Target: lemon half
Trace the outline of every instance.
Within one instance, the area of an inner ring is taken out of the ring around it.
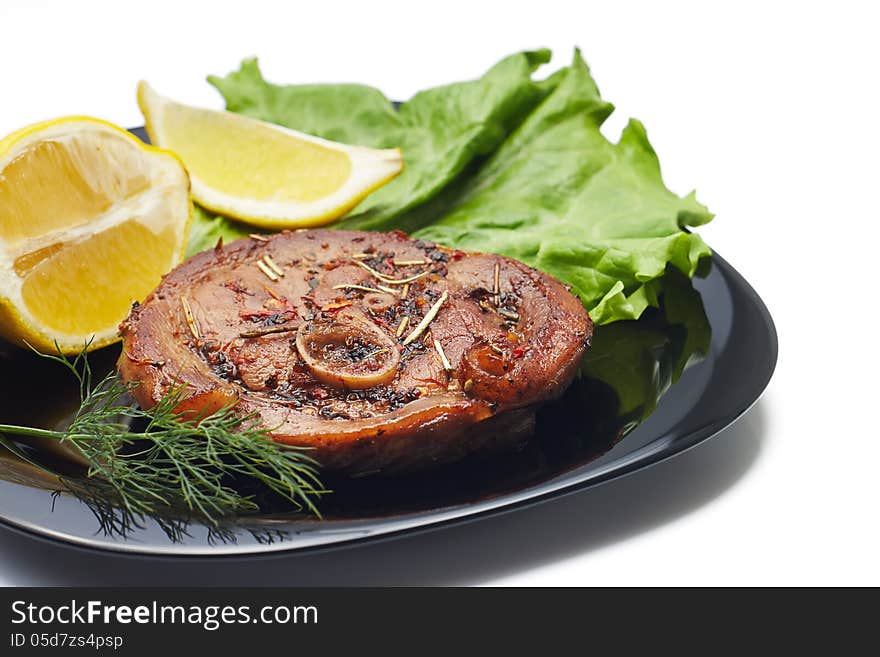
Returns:
[[[367,195],[390,180],[402,170],[403,160],[399,149],[380,150],[337,143],[229,112],[196,108],[173,101],[158,94],[144,81],[138,86],[138,100],[151,141],[160,147],[171,149],[181,157],[191,175],[193,196],[198,203],[211,210],[257,226],[272,229],[315,226],[328,223],[344,215]]]
[[[146,145],[116,125],[88,117],[66,117],[26,127],[0,140],[0,335],[17,344],[26,342],[43,351],[54,351],[56,343],[64,353],[77,353],[89,340],[93,349],[117,340],[117,324],[126,317],[132,303],[143,299],[183,257],[191,213],[188,176],[180,160],[172,154]]]

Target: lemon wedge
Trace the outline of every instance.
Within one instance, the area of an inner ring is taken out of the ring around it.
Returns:
[[[89,117],[66,117],[26,127],[0,140],[0,335],[17,345],[26,342],[43,351],[55,351],[55,343],[65,354],[78,353],[89,340],[92,349],[117,341],[117,328],[134,301],[142,300],[183,257],[191,213],[188,176],[180,160],[172,154],[147,145],[115,125]]]
[[[151,141],[158,146],[173,150],[181,157],[191,175],[193,196],[198,203],[211,210],[263,228],[276,229],[324,225],[344,215],[367,195],[393,178],[403,169],[400,149],[379,150],[336,143],[229,112],[196,108],[173,101],[158,94],[144,81],[138,86],[138,100]]]

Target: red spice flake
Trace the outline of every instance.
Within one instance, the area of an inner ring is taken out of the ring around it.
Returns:
[[[328,398],[330,394],[325,388],[315,387],[311,392],[311,398],[318,400],[324,400]]]
[[[229,280],[224,283],[224,287],[236,293],[249,295],[252,296],[253,292],[244,287],[240,281],[236,280]]]
[[[326,249],[329,248],[329,243],[325,242],[320,245],[322,249]]]
[[[353,302],[349,300],[344,300],[346,301],[334,302],[322,307],[321,310],[323,312],[328,312],[337,311],[343,308],[353,305]]]
[[[245,319],[249,320],[267,317],[275,313],[265,310],[260,310],[258,311],[243,311],[239,312],[239,316],[241,319]]]
[[[526,349],[525,349],[521,347],[515,347],[512,351],[512,355],[516,358],[522,358],[525,353],[526,353]]]
[[[461,251],[455,251],[451,254],[451,258],[456,261],[461,260],[464,256],[465,254]]]

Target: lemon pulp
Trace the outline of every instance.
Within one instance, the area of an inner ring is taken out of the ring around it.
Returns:
[[[69,334],[92,334],[118,322],[125,316],[134,301],[143,299],[160,281],[162,273],[174,266],[171,256],[176,238],[175,231],[169,227],[157,233],[135,220],[128,220],[84,241],[63,246],[29,272],[22,284],[22,298],[33,316],[49,329]],[[132,251],[132,245],[137,245],[137,252]],[[120,252],[128,255],[119,258]]]
[[[329,196],[341,188],[350,175],[351,163],[347,153],[314,143],[293,140],[286,134],[261,124],[243,124],[236,116],[170,105],[165,116],[166,139],[190,169],[198,174],[203,184],[223,190],[228,195],[264,200],[309,202]],[[271,156],[271,164],[266,161]]]
[[[99,135],[89,138],[81,134],[72,134],[30,145],[3,168],[0,186],[1,238],[8,243],[15,243],[60,229],[82,225],[108,210],[114,203],[142,192],[150,183],[145,164],[132,155],[137,146],[106,135]],[[112,169],[121,165],[125,166],[117,172]]]
[[[181,157],[190,174],[194,199],[207,209],[255,225],[271,229],[294,228],[321,225],[339,218],[358,204],[365,196],[394,178],[402,170],[403,160],[399,149],[374,149],[334,142],[233,113],[192,107],[161,96],[144,82],[138,86],[138,100],[151,141],[158,146],[171,149]]]
[[[20,345],[27,343],[47,353],[59,348],[66,353],[77,353],[88,342],[93,349],[117,340],[117,327],[134,301],[143,300],[183,255],[191,213],[188,177],[179,159],[173,154],[145,145],[121,128],[90,117],[69,117],[27,127],[0,140],[0,336]]]

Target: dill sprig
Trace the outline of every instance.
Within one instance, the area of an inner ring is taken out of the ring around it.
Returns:
[[[78,379],[81,404],[68,428],[60,431],[0,423],[0,442],[28,461],[59,476],[65,487],[91,507],[105,531],[123,533],[132,526],[141,526],[145,516],[173,524],[176,516],[195,517],[216,527],[221,519],[260,510],[255,491],[271,491],[299,510],[320,516],[314,500],[325,492],[318,478],[318,463],[307,454],[307,449],[276,444],[254,415],[241,417],[230,406],[200,417],[184,416],[176,411],[184,390],[173,390],[148,411],[138,408],[129,395],[133,386],[122,381],[114,371],[95,384],[85,348],[75,357],[37,353],[62,365]],[[55,472],[2,435],[55,439],[74,447],[89,464],[84,475],[69,475]]]

